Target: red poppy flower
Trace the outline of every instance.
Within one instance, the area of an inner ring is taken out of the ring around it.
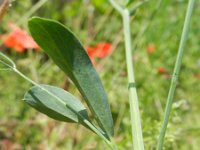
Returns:
[[[39,47],[34,41],[31,36],[29,36],[27,32],[24,30],[23,30],[15,25],[13,24],[9,24],[9,26],[12,31],[11,33],[7,34],[2,36],[1,39],[3,40],[3,44],[8,48],[12,48],[18,52],[23,52],[27,49],[31,48],[32,49],[39,49]]]
[[[161,74],[166,74],[167,72],[167,70],[165,68],[161,67],[159,68],[158,69],[158,73]]]
[[[147,53],[150,54],[154,53],[156,48],[155,49],[155,45],[152,43],[150,43],[147,47]]]
[[[111,50],[111,44],[109,43],[98,43],[96,46],[96,52],[97,50],[96,57],[101,58],[103,58],[109,54]]]
[[[105,57],[111,52],[112,48],[112,47],[111,43],[104,42],[96,44],[94,47],[89,47],[85,48],[87,49],[87,52],[92,62],[94,63],[95,59],[95,58],[99,58],[101,59]]]

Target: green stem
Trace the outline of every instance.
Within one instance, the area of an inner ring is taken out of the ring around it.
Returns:
[[[8,64],[5,62],[4,61],[0,60],[1,63],[7,66],[7,67],[9,67],[9,68],[16,68],[16,66],[15,63],[8,57],[1,52],[0,52],[0,56],[9,62],[10,64]],[[10,65],[10,64],[12,64]],[[11,66],[11,65],[13,65]]]
[[[162,150],[163,145],[166,131],[170,113],[174,97],[177,84],[178,80],[179,74],[181,67],[183,56],[186,43],[186,41],[188,37],[189,28],[191,20],[194,4],[195,0],[189,0],[187,11],[185,19],[184,25],[180,42],[179,47],[178,53],[176,61],[174,70],[171,81],[170,89],[168,95],[166,107],[164,115],[164,119],[162,125],[159,137],[157,147],[156,149],[158,150]]]
[[[144,145],[142,131],[140,115],[138,97],[137,92],[135,84],[135,81],[132,58],[132,48],[130,24],[130,14],[127,8],[124,9],[117,4],[114,0],[109,0],[110,2],[117,11],[122,15],[123,19],[123,24],[125,40],[126,59],[128,76],[129,94],[130,112],[131,117],[132,135],[132,140],[133,146],[135,150],[144,150]]]
[[[123,13],[123,9],[120,5],[115,2],[115,0],[109,0],[112,6],[122,15]]]
[[[88,125],[92,131],[93,131],[106,142],[107,145],[113,150],[117,150],[116,146],[115,146],[114,142],[110,142],[96,127],[91,123],[87,120],[85,119],[83,119],[84,123]]]
[[[142,132],[141,122],[139,109],[139,105],[137,92],[135,84],[135,80],[132,59],[132,47],[131,40],[130,21],[130,17],[129,12],[126,8],[123,12],[123,16],[124,32],[125,37],[126,55],[126,59],[128,75],[129,89],[129,97],[130,109],[131,117],[132,131],[132,135],[134,139],[133,141],[134,149],[137,150],[144,150],[144,146]]]

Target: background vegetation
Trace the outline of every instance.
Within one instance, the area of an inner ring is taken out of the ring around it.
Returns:
[[[103,59],[97,59],[95,63],[95,67],[98,71],[108,94],[115,125],[115,139],[120,149],[124,150],[131,149],[131,131],[129,111],[124,45],[121,18],[107,2],[95,0],[91,2],[86,0],[82,1],[56,0],[46,1],[37,11],[31,12],[33,8],[37,5],[38,0],[22,0],[13,2],[0,25],[0,35],[11,32],[7,24],[11,22],[27,30],[27,19],[34,15],[45,17],[57,20],[63,23],[71,29],[79,38],[85,47],[92,46],[101,42],[108,42],[112,44],[113,51]],[[139,9],[132,17],[132,33],[134,45],[134,53],[133,60],[135,64],[135,71],[141,111],[144,138],[145,142],[145,149],[150,150],[155,148],[156,143],[161,123],[170,81],[171,74],[173,70],[175,60],[187,5],[188,0],[172,0],[164,1],[154,18],[150,18],[157,4],[157,0],[151,0]],[[30,88],[30,84],[11,72],[7,71],[0,71],[0,149],[6,150],[15,149],[35,149],[42,150],[49,149],[58,150],[71,149],[76,150],[103,149],[107,149],[106,145],[99,138],[82,127],[74,124],[68,124],[55,121],[39,113],[21,101],[25,92]],[[165,150],[198,150],[200,145],[200,120],[199,116],[200,110],[200,83],[200,24],[199,20],[200,10],[200,3],[196,1],[196,4],[185,54],[181,73],[166,138],[165,145]],[[62,87],[80,97],[80,95],[75,87],[51,60],[41,51],[37,51],[29,49],[23,53],[19,53],[12,49],[6,48],[1,39],[0,49],[15,61],[21,71],[35,81],[41,83],[45,83],[57,86]],[[135,4],[140,0],[135,0]]]

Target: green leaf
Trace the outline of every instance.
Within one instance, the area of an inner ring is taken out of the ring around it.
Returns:
[[[69,93],[62,89],[55,87],[47,85],[37,85],[39,86],[34,86],[26,93],[24,97],[24,101],[34,108],[40,112],[45,114],[50,117],[56,120],[62,121],[69,122],[83,123],[83,119],[85,119],[89,120],[88,117],[89,119],[86,109],[79,100]]]
[[[102,129],[105,132],[109,135],[113,135],[113,122],[111,113],[106,93],[105,92],[100,79],[91,62],[86,52],[81,44],[78,39],[74,36],[72,32],[64,26],[56,21],[34,17],[29,22],[29,29],[34,39],[38,44],[53,60],[71,79],[75,84],[83,96],[99,125]]]

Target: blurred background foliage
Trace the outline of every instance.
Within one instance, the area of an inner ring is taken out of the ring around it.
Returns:
[[[78,1],[68,0],[20,0],[12,2],[0,25],[0,33],[1,35],[11,32],[7,23],[12,22],[27,31],[27,20],[32,16],[39,16],[54,19],[60,21],[72,30],[78,37],[85,47],[92,46],[101,42],[108,42],[112,44],[112,52],[103,59],[96,59],[95,67],[99,73],[108,95],[115,124],[115,138],[120,150],[124,150],[131,149],[131,129],[129,111],[126,67],[125,60],[123,35],[120,15],[116,12],[106,0],[82,0]],[[172,72],[175,61],[188,0],[172,0],[164,1],[156,15],[152,19],[158,0],[150,0],[132,15],[132,34],[134,46],[133,57],[138,91],[139,95],[145,147],[148,150],[154,150],[161,123]],[[56,150],[72,150],[108,149],[104,143],[95,135],[82,127],[74,124],[68,124],[55,121],[39,113],[22,102],[23,95],[31,85],[12,72],[8,71],[0,71],[0,149],[7,150],[17,149],[36,150],[45,150],[49,149]],[[196,4],[185,54],[179,82],[174,102],[165,142],[165,150],[199,150],[200,144],[200,119],[199,115],[200,111],[200,54],[200,24],[199,20],[200,10],[200,2],[196,0]],[[22,53],[17,53],[14,49],[6,48],[1,40],[0,50],[6,54],[14,60],[21,71],[36,82],[49,84],[61,87],[80,97],[79,93],[71,81],[70,82],[61,70],[41,51],[36,51],[29,49]],[[128,8],[132,8],[141,0],[134,0]]]

